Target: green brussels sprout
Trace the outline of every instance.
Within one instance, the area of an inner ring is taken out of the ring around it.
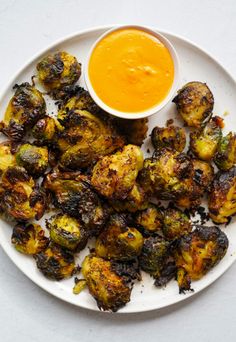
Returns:
[[[82,273],[87,283],[88,288],[90,293],[95,299],[100,310],[106,310],[115,312],[126,304],[130,301],[131,289],[121,276],[120,276],[112,269],[112,265],[110,261],[105,260],[92,254],[86,256],[82,264]]]
[[[216,152],[222,136],[222,120],[220,117],[216,116],[209,121],[203,129],[193,132],[190,135],[190,148],[196,157],[202,160],[207,161],[211,161],[214,156]]]
[[[127,211],[134,213],[132,212],[137,212],[138,210],[142,210],[146,208],[148,204],[147,199],[146,193],[145,192],[138,183],[136,183],[128,194],[126,198],[123,200],[110,200],[109,202],[114,209],[118,212],[122,212]]]
[[[209,214],[212,221],[218,224],[224,224],[228,223],[231,217],[236,214],[236,205],[235,201],[236,195],[236,166],[227,171],[222,172],[220,171],[216,174],[212,184],[212,188],[209,194],[208,201]]]
[[[86,280],[84,279],[78,279],[76,276],[75,280],[75,284],[73,288],[73,294],[77,295],[78,294],[86,288],[87,284]]]
[[[47,147],[38,147],[34,145],[27,143],[20,146],[16,154],[16,161],[19,166],[23,166],[27,171],[29,174],[35,177],[39,177],[43,175],[49,165],[49,156]]]
[[[71,277],[76,273],[78,269],[75,265],[74,256],[71,251],[68,250],[54,243],[50,243],[48,247],[44,250],[34,255],[38,269],[44,274],[44,276],[50,279],[59,281],[60,280]]]
[[[161,150],[157,150],[152,158],[148,158],[144,160],[144,165],[139,175],[139,181],[141,185],[145,191],[151,194],[155,194],[159,199],[175,200],[181,196],[185,196],[191,186],[192,180],[193,167],[192,162],[189,156],[183,153],[180,153],[176,151],[171,151],[167,149],[163,149]]]
[[[11,152],[11,144],[9,141],[5,141],[1,143],[0,144],[0,174],[6,171],[8,167],[14,166],[16,163],[15,157]]]
[[[53,203],[55,207],[60,209],[65,213],[80,220],[90,235],[98,235],[108,219],[109,211],[102,201],[92,189],[86,176],[82,175],[78,172],[73,172],[63,173],[56,171],[52,171],[54,172],[47,175],[44,181],[44,188],[52,194]]]
[[[33,179],[27,174],[26,170],[22,167],[17,166],[13,166],[8,168],[4,173],[2,177],[2,181],[1,185],[2,189],[1,198],[1,206],[6,214],[15,219],[19,221],[26,221],[32,219],[39,220],[43,216],[46,206],[46,199],[45,194],[42,188],[37,187]]]
[[[178,209],[173,207],[168,207],[164,212],[163,227],[162,229],[164,234],[167,239],[171,240],[176,239],[188,233],[192,230],[191,223],[191,222],[189,218],[185,213]]]
[[[106,259],[110,259],[124,261],[130,260],[136,257],[141,253],[143,242],[143,238],[140,232],[136,229],[132,227],[128,227],[125,219],[122,215],[116,214],[110,217],[110,221],[107,226],[98,237],[96,241],[95,251],[98,256]]]
[[[233,167],[236,162],[236,134],[235,134],[231,132],[226,135],[226,136],[222,138],[218,146],[217,151],[214,158],[214,161],[217,166],[220,170],[226,171]]]
[[[182,236],[174,253],[177,269],[177,279],[180,293],[191,290],[191,280],[196,280],[200,279],[222,259],[226,253],[228,248],[228,239],[225,233],[215,226],[210,227],[202,226],[197,226],[195,230],[187,235]]]
[[[144,230],[144,232],[150,234],[155,233],[159,233],[162,231],[163,219],[163,214],[161,210],[156,206],[152,204],[149,204],[147,208],[144,210],[137,212],[135,216],[135,220],[136,224]]]
[[[51,54],[43,58],[37,65],[38,77],[40,81],[48,91],[50,91],[54,97],[58,99],[57,92],[68,86],[75,84],[80,77],[81,73],[81,65],[75,57],[66,52],[63,51]]]
[[[152,131],[151,136],[152,143],[155,149],[168,148],[181,152],[184,150],[186,143],[186,137],[185,130],[182,128],[175,126],[164,127],[162,128],[155,126]]]
[[[78,220],[66,214],[59,214],[52,217],[47,223],[47,227],[50,231],[50,236],[51,240],[63,247],[73,251],[74,250],[78,251],[83,249],[87,242],[87,236],[83,228]]]
[[[65,128],[59,135],[57,142],[58,147],[62,154],[60,161],[62,167],[66,169],[75,170],[87,167],[93,164],[102,156],[109,154],[124,146],[124,140],[121,136],[117,134],[113,127],[100,117],[97,116],[85,110],[77,110],[77,109],[69,112],[66,118],[62,123]]]
[[[28,224],[18,223],[13,229],[13,231],[11,239],[12,244],[13,244],[17,251],[26,254],[33,255],[38,253],[46,249],[49,243],[49,239],[44,235],[44,231],[40,225],[33,223]]]
[[[170,253],[170,242],[169,242],[162,237],[158,236],[152,236],[145,239],[144,238],[144,242],[141,255],[139,256],[139,260],[140,266],[142,270],[148,273],[153,277],[158,279],[161,275],[167,259]]]
[[[214,98],[212,93],[208,87],[205,83],[198,82],[190,82],[183,86],[178,92],[177,96],[172,100],[176,104],[178,113],[181,115],[186,125],[192,127],[200,127],[204,122],[208,121],[211,115],[213,109],[214,103]]]
[[[16,90],[7,107],[3,121],[0,124],[0,130],[6,135],[13,141],[20,141],[24,136],[27,130],[33,126],[37,121],[45,115],[46,109],[46,104],[44,99],[40,91],[33,86],[28,83],[23,83],[20,85],[16,85],[12,88]]]
[[[138,173],[142,168],[143,164],[143,154],[141,150],[138,146],[132,145],[126,145],[122,150],[115,153],[111,155],[106,156],[100,159],[96,164],[93,169],[91,181],[92,186],[102,195],[110,199],[125,199],[135,184]]]
[[[56,137],[57,132],[59,132],[63,130],[63,128],[57,120],[57,119],[47,116],[45,116],[45,117],[39,120],[34,126],[32,132],[33,137],[43,143],[49,143],[53,142]]]

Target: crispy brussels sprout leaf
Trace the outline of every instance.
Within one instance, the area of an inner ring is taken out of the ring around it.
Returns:
[[[191,280],[196,280],[200,279],[223,258],[226,253],[228,246],[228,239],[224,232],[215,226],[210,227],[198,226],[194,231],[189,234],[182,237],[175,252],[175,257],[177,268],[177,279],[179,287],[179,293],[184,292],[190,289]]]
[[[12,234],[11,241],[14,246],[16,250],[22,253],[32,255],[36,254],[46,249],[49,243],[49,239],[44,235],[44,231],[40,225],[32,223],[33,224],[26,224],[20,223],[15,226]]]
[[[116,312],[120,308],[130,301],[131,289],[125,282],[123,278],[113,271],[111,262],[95,256],[91,254],[84,259],[82,266],[82,272],[87,284],[90,293],[95,299],[100,310],[106,310]]]
[[[132,227],[128,227],[126,222],[123,216],[118,214],[114,214],[116,215],[111,216],[108,226],[104,229],[97,239],[95,248],[96,254],[100,257],[107,259],[111,259],[116,260],[125,261],[133,259],[138,256],[141,252],[143,243],[143,238],[140,232],[136,229]]]
[[[60,280],[71,277],[78,271],[75,265],[73,253],[66,249],[65,249],[58,245],[53,243],[50,243],[46,250],[42,251],[39,253],[34,255],[38,269],[44,274],[44,276],[50,279],[59,281]]]
[[[112,155],[106,156],[100,159],[95,166],[93,170],[91,182],[92,186],[102,195],[110,199],[125,199],[135,184],[138,173],[142,168],[143,164],[143,154],[140,148],[134,145],[126,145],[121,152],[119,151]]]
[[[75,284],[73,288],[73,294],[77,295],[78,294],[79,294],[86,288],[87,284],[86,280],[85,279],[81,279],[75,278]]]
[[[13,141],[20,141],[24,136],[27,130],[33,126],[37,121],[45,115],[46,108],[46,104],[44,99],[42,95],[39,90],[32,86],[28,83],[23,83],[20,85],[15,85],[13,89],[15,89],[15,93],[9,103],[3,120],[0,124],[0,130],[6,135]]]
[[[177,96],[172,100],[176,104],[178,113],[181,115],[186,125],[192,127],[200,127],[204,122],[209,120],[213,109],[214,101],[213,95],[208,87],[205,83],[197,82],[190,82],[185,85],[179,90]]]

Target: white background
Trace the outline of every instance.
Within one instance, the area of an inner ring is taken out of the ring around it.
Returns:
[[[12,263],[0,248],[0,342],[16,341],[20,342],[49,341],[65,342],[74,341],[86,342],[93,341],[134,341],[177,342],[194,341],[209,342],[234,341],[236,337],[236,263],[219,280],[201,293],[182,303],[163,310],[134,315],[106,314],[90,312],[59,301],[39,288],[22,274]],[[5,83],[33,54],[52,43],[57,39],[81,29],[107,24],[133,23],[149,25],[187,37],[209,51],[236,77],[236,0],[193,0],[82,0],[0,0],[0,91],[4,88]]]

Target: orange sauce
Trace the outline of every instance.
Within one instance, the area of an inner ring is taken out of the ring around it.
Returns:
[[[108,106],[119,111],[128,112],[141,112],[151,108],[161,102],[167,95],[172,85],[174,77],[174,63],[168,50],[164,44],[152,35],[144,31],[132,28],[128,29],[124,28],[110,33],[101,40],[95,47],[90,58],[88,72],[90,81],[98,97]]]

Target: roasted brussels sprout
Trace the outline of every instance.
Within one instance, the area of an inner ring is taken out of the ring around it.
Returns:
[[[142,168],[143,164],[143,156],[142,152],[140,148],[134,145],[126,145],[121,152],[119,151],[112,155],[106,156],[99,160],[93,169],[92,177],[91,182],[92,186],[101,194],[106,197],[110,199],[125,199],[135,184],[138,173]]]
[[[83,262],[82,267],[82,272],[85,279],[90,293],[95,299],[100,310],[107,310],[115,312],[120,308],[130,301],[131,289],[125,282],[122,277],[117,274],[112,270],[112,266],[111,262],[95,256],[91,254],[86,256]]]
[[[81,294],[79,293],[84,290],[87,285],[87,283],[85,279],[81,279],[75,278],[75,284],[73,288],[73,293],[77,295],[77,294]]]
[[[179,292],[181,293],[191,289],[191,280],[197,280],[201,278],[223,258],[226,253],[228,246],[228,239],[224,232],[215,226],[210,227],[202,226],[197,226],[195,230],[189,234],[182,237],[179,241],[175,254],[175,259],[177,267],[177,279],[179,287]]]
[[[75,57],[66,52],[63,51],[51,54],[43,58],[37,65],[38,77],[40,81],[49,92],[51,92],[54,97],[57,98],[57,91],[62,90],[65,86],[70,86],[76,83],[79,78],[81,74],[81,65]]]
[[[46,108],[46,104],[44,99],[42,95],[39,90],[32,86],[28,83],[23,83],[20,85],[16,85],[12,88],[15,89],[15,93],[10,101],[6,110],[5,115],[3,120],[0,124],[0,130],[12,140],[15,141],[21,141],[25,134],[27,129],[31,128],[37,121],[45,115]]]
[[[163,226],[162,229],[164,234],[167,239],[172,240],[176,239],[188,233],[192,230],[191,223],[190,219],[185,213],[178,209],[173,207],[168,207],[164,212]]]
[[[213,108],[214,104],[214,100],[213,95],[208,87],[205,83],[197,82],[190,82],[185,85],[179,90],[177,96],[173,100],[177,107],[178,112],[182,117],[187,126],[194,127],[199,127],[210,118]]]
[[[212,185],[212,189],[209,195],[208,200],[209,213],[211,218],[215,223],[222,224],[229,222],[231,216],[236,215],[236,201],[235,203],[236,195],[236,167],[234,167],[229,170],[224,172],[218,172],[215,177]]]
[[[214,156],[216,152],[222,136],[222,120],[220,117],[216,116],[209,121],[203,129],[193,132],[190,135],[190,146],[191,150],[197,158],[198,158],[205,161],[210,161]]]
[[[217,166],[220,170],[226,171],[233,167],[236,162],[236,134],[235,134],[231,132],[226,135],[226,136],[222,138],[219,144],[217,149],[217,153],[215,154],[214,161]]]
[[[101,110],[101,109],[93,100],[88,91],[80,87],[79,87],[75,89],[75,94],[71,97],[69,99],[66,103],[64,103],[58,112],[58,113],[57,117],[58,119],[62,125],[67,124],[69,117],[70,119],[71,113],[75,110],[85,110],[91,113],[92,114],[98,114]]]
[[[171,151],[167,149],[163,149],[161,150],[157,150],[152,158],[145,159],[143,168],[140,173],[139,178],[140,183],[144,190],[152,194],[153,193],[157,195],[161,199],[167,199],[172,200],[176,199],[181,196],[183,196],[188,192],[191,185],[191,181],[193,170],[193,166],[190,157],[183,153],[180,153],[176,151]]]
[[[5,212],[5,213],[19,221],[24,221],[28,220],[33,219],[39,220],[43,215],[45,210],[46,204],[45,194],[43,189],[36,187],[34,180],[29,176],[24,168],[17,166],[13,167],[9,167],[3,175],[2,178],[1,188],[2,186],[1,206]]]
[[[115,118],[114,121],[113,121],[118,131],[121,135],[125,137],[126,141],[126,143],[141,146],[143,143],[147,135],[148,127],[148,120],[147,118],[131,120],[118,118]]]
[[[39,177],[43,175],[49,165],[49,158],[48,151],[47,147],[38,147],[34,145],[27,143],[20,146],[16,154],[16,161],[19,166],[23,166],[27,171],[29,174],[35,177]]]
[[[141,229],[143,229],[145,233],[151,234],[154,233],[158,233],[162,232],[163,216],[163,214],[161,210],[156,206],[152,204],[149,204],[147,208],[144,210],[137,212],[135,216],[135,221]]]
[[[145,192],[138,183],[136,183],[128,194],[127,197],[123,200],[113,200],[109,201],[109,202],[114,209],[118,212],[128,211],[131,212],[136,212],[136,211],[145,209],[148,205],[146,193]]]
[[[66,214],[59,214],[52,217],[47,223],[47,227],[50,231],[50,236],[51,240],[63,247],[73,251],[74,250],[78,251],[83,249],[87,242],[87,235],[84,229],[81,224],[77,219],[70,216]]]
[[[163,127],[164,128],[158,127],[157,126],[152,130],[151,137],[152,143],[155,149],[168,148],[181,152],[184,150],[186,143],[186,136],[185,131],[183,128],[175,126]]]
[[[139,257],[139,261],[141,269],[148,273],[153,277],[158,279],[161,275],[166,262],[170,253],[170,242],[169,242],[162,237],[158,236],[152,236],[145,239],[144,238],[144,242],[141,255]]]
[[[68,278],[74,275],[77,271],[77,267],[75,266],[74,257],[72,252],[54,243],[50,243],[50,245],[43,251],[39,253],[34,255],[38,269],[44,274],[44,276],[50,279],[59,281],[65,278]]]
[[[32,132],[33,137],[41,142],[46,143],[50,143],[54,141],[57,133],[63,130],[63,128],[57,120],[58,119],[52,118],[54,117],[45,116],[45,117],[39,120],[34,126]]]
[[[114,128],[98,117],[85,110],[73,110],[68,113],[66,120],[62,123],[66,128],[60,135],[57,143],[59,148],[62,153],[61,160],[61,165],[65,168],[75,170],[86,167],[92,164],[100,157],[113,152],[124,145],[124,139],[115,132]]]
[[[122,215],[116,214],[111,217],[108,226],[104,229],[97,239],[96,244],[95,251],[98,256],[106,259],[110,259],[124,261],[130,260],[138,256],[141,252],[143,244],[143,238],[140,232],[136,229],[132,227],[128,227],[125,219]]]
[[[15,165],[16,164],[15,157],[11,152],[11,144],[9,141],[5,141],[1,143],[0,144],[0,174],[5,171],[6,171],[7,168]]]
[[[200,206],[201,202],[201,198],[203,197],[204,193],[210,191],[211,186],[214,176],[214,170],[212,166],[206,162],[196,159],[192,159],[193,167],[193,175],[191,184],[189,187],[188,191],[185,195],[181,197],[176,200],[176,204],[181,207],[188,209],[195,209]]]
[[[88,182],[88,178],[78,173],[62,173],[55,171],[52,173],[47,175],[44,184],[45,189],[49,190],[52,194],[55,207],[59,208],[65,213],[73,217],[79,218],[89,232],[89,235],[98,234],[106,222],[108,218],[109,211],[96,194],[91,188]]]
[[[18,224],[14,227],[11,239],[12,244],[15,246],[16,250],[22,253],[27,254],[33,255],[38,253],[46,249],[49,243],[49,239],[44,235],[44,231],[40,225],[33,223],[29,224],[25,224],[22,223]]]

